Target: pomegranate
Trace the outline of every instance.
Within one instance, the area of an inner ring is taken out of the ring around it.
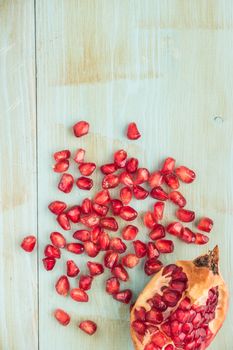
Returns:
[[[73,131],[75,136],[77,137],[81,137],[87,134],[89,130],[89,123],[85,121],[80,121],[76,123],[73,127]]]
[[[135,122],[130,122],[132,123],[129,123],[127,130],[127,135],[128,139],[135,140],[141,137],[141,135],[139,131]]]
[[[173,350],[177,349],[190,350],[203,350],[207,348],[214,338],[220,328],[225,318],[228,306],[228,293],[227,288],[220,274],[218,265],[219,255],[218,246],[214,250],[205,255],[199,257],[192,261],[178,261],[174,264],[162,268],[151,280],[139,296],[131,311],[131,333],[135,348],[138,350]]]

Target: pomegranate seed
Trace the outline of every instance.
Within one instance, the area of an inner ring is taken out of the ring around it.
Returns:
[[[52,232],[50,235],[50,239],[53,245],[58,248],[64,248],[66,245],[66,240],[62,234],[58,232]]]
[[[138,185],[134,186],[133,187],[133,193],[135,198],[139,200],[143,200],[148,197],[149,193],[149,192],[142,187]]]
[[[88,261],[87,264],[89,271],[91,276],[96,276],[102,274],[104,272],[104,268],[102,264]]]
[[[75,136],[77,137],[81,137],[85,135],[89,132],[89,123],[85,121],[80,121],[76,123],[73,127],[73,131]]]
[[[85,290],[90,290],[91,288],[92,283],[93,279],[93,277],[89,275],[81,275],[80,277],[79,284],[79,288],[82,288],[80,289],[87,291]]]
[[[62,160],[53,165],[53,171],[59,173],[61,173],[67,171],[69,167],[69,160]]]
[[[95,243],[96,245],[99,241],[100,234],[102,231],[100,227],[101,226],[97,226],[95,227],[91,230],[90,237],[91,242]]]
[[[157,224],[156,224],[153,229],[150,233],[149,235],[152,240],[155,240],[160,239],[165,237],[165,230],[163,225]]]
[[[108,174],[110,175],[105,175],[105,177],[103,179],[102,183],[102,187],[105,189],[109,189],[117,187],[119,183],[119,176],[114,174]]]
[[[58,189],[63,192],[66,193],[72,192],[71,191],[73,187],[74,181],[74,180],[73,176],[70,174],[66,173],[65,172],[62,176],[58,185]]]
[[[175,350],[174,346],[171,344],[170,344],[166,346],[164,350]]]
[[[56,162],[60,162],[58,161],[69,159],[71,154],[69,150],[64,150],[60,151],[54,153],[54,158]]]
[[[71,228],[69,220],[66,214],[64,213],[62,213],[57,216],[57,221],[61,227],[65,230],[70,230]]]
[[[144,225],[148,228],[153,229],[157,224],[157,222],[154,216],[153,212],[146,212],[143,219],[144,223]]]
[[[149,276],[160,271],[163,265],[159,260],[156,259],[158,258],[150,258],[152,259],[148,259],[145,263],[144,269],[145,273]]]
[[[175,173],[179,178],[182,181],[186,183],[190,183],[193,182],[196,176],[195,172],[188,168],[184,166],[181,166],[175,169]]]
[[[150,193],[151,197],[162,201],[166,201],[168,198],[168,194],[161,188],[163,187],[157,186],[153,188]]]
[[[169,199],[175,204],[182,208],[183,207],[186,205],[186,200],[180,192],[176,191],[173,191],[169,193]]]
[[[133,140],[135,140],[141,137],[141,135],[139,131],[138,130],[137,126],[135,122],[130,122],[132,123],[129,123],[127,130],[127,135],[128,139]]]
[[[43,258],[42,262],[43,261],[44,268],[48,271],[52,270],[54,267],[56,263],[56,259],[51,257],[51,258],[49,257],[45,257],[47,258]]]
[[[109,208],[106,206],[95,203],[93,205],[93,209],[97,215],[102,216],[106,216],[108,212]]]
[[[92,202],[89,198],[85,198],[82,203],[81,208],[81,212],[84,214],[90,214],[92,211]]]
[[[156,293],[153,297],[152,300],[153,306],[157,311],[161,311],[162,312],[166,310],[167,308],[166,304],[162,301],[162,296],[160,294]]]
[[[70,252],[74,253],[75,254],[82,254],[84,252],[84,248],[83,244],[77,243],[69,243],[66,245],[66,249]]]
[[[118,301],[123,303],[128,304],[132,298],[132,291],[130,289],[126,289],[126,290],[121,291],[117,293],[113,294],[113,298]]]
[[[99,238],[99,242],[98,242],[100,250],[105,251],[109,249],[110,242],[110,238],[108,234],[105,232],[101,232]]]
[[[97,328],[97,324],[90,320],[85,320],[87,321],[84,321],[79,324],[79,328],[83,331],[89,335],[92,335],[96,332]]]
[[[88,162],[86,163],[81,163],[78,168],[79,168],[80,173],[84,176],[89,176],[95,171],[96,167],[95,163]]]
[[[85,150],[81,148],[77,150],[74,157],[74,161],[79,164],[84,162],[85,152]]]
[[[54,313],[54,315],[56,319],[61,325],[66,326],[70,323],[70,317],[64,310],[60,309],[56,309]]]
[[[106,175],[114,173],[118,168],[116,164],[114,163],[108,163],[110,164],[105,164],[100,167],[101,172]]]
[[[132,268],[136,266],[139,262],[139,258],[134,254],[129,254],[125,255],[122,259],[122,263],[125,267]]]
[[[134,322],[133,320],[132,326],[135,332],[137,332],[139,334],[144,335],[146,331],[146,325],[144,324],[145,323],[139,320],[135,320]]]
[[[81,209],[80,206],[73,206],[73,207],[68,210],[67,210],[66,214],[69,220],[70,220],[74,223],[78,223],[80,219],[80,213]]]
[[[159,348],[152,342],[148,344],[147,344],[144,349],[145,350],[160,350],[160,348]]]
[[[201,245],[204,244],[208,243],[209,239],[210,238],[205,235],[200,233],[197,233],[196,235],[195,244]]]
[[[143,307],[139,307],[139,308],[134,310],[134,314],[136,319],[138,320],[145,321],[146,311],[147,310]]]
[[[63,296],[67,296],[70,288],[70,286],[67,276],[64,275],[60,277],[56,283],[55,287],[58,294],[62,295]]]
[[[99,223],[100,219],[98,215],[93,213],[94,214],[90,214],[85,216],[80,219],[80,221],[83,225],[91,228],[96,226],[100,224]]]
[[[74,238],[79,240],[83,242],[89,241],[90,239],[90,232],[87,230],[78,230],[74,232],[73,237]]]
[[[164,181],[163,177],[163,173],[162,175],[161,171],[156,171],[154,172],[153,172],[150,176],[148,180],[148,182],[151,188],[157,187],[162,185]]]
[[[160,253],[170,253],[174,251],[174,243],[170,240],[166,240],[162,239],[157,241],[156,240],[155,246],[156,244],[156,247]]]
[[[134,220],[137,216],[138,214],[136,210],[129,206],[123,206],[120,211],[120,214],[119,214],[122,219],[126,221],[130,221]]]
[[[90,241],[86,241],[88,242],[84,242],[84,247],[86,254],[90,257],[95,257],[97,256],[99,252],[99,247],[98,249],[97,245]]]
[[[128,281],[129,277],[128,273],[124,267],[120,264],[115,266],[114,266],[111,271],[114,276],[120,280],[125,282]]]
[[[207,217],[202,217],[204,218],[201,218],[197,226],[199,230],[207,232],[210,232],[213,226],[213,220]]]
[[[119,179],[120,183],[121,183],[127,186],[133,186],[133,184],[134,184],[132,175],[125,171],[121,173],[119,177]]]
[[[157,324],[159,324],[163,322],[163,316],[162,312],[155,310],[157,309],[152,308],[151,310],[146,313],[146,321],[149,322]]]
[[[190,222],[194,220],[195,218],[195,213],[192,211],[181,208],[180,208],[176,211],[176,215],[179,220],[183,222]]]
[[[67,207],[66,203],[65,203],[61,201],[53,201],[55,202],[51,202],[48,207],[50,211],[54,214],[58,215],[62,213]]]
[[[127,152],[122,149],[115,152],[114,157],[114,161],[117,166],[117,167],[121,168],[125,167],[126,162],[127,158]]]
[[[163,216],[165,204],[162,202],[156,202],[154,205],[154,216],[157,222],[158,221],[159,221],[163,219]]]
[[[114,294],[119,292],[120,287],[120,283],[116,277],[111,277],[113,278],[109,278],[106,282],[106,292],[109,294]]]
[[[179,182],[178,177],[173,173],[168,173],[164,175],[164,179],[167,185],[174,190],[178,189],[180,185]]]
[[[94,202],[100,205],[105,205],[109,203],[111,199],[110,200],[110,195],[108,190],[102,190],[96,194],[94,198]]]
[[[138,170],[136,171],[134,183],[135,185],[139,185],[143,183],[148,181],[150,175],[149,171],[145,168],[138,168]]]
[[[123,187],[120,191],[120,196],[122,203],[126,205],[129,204],[130,200],[131,202],[132,196],[132,192],[130,188],[126,186],[127,187]]]
[[[73,260],[67,260],[66,264],[67,268],[67,276],[71,277],[75,277],[79,274],[80,270]]]
[[[173,172],[175,167],[175,159],[171,157],[167,157],[169,158],[166,158],[162,167],[162,168],[161,172],[164,173],[166,173]]]
[[[72,299],[78,302],[88,302],[89,298],[86,292],[83,290],[79,288],[75,288],[70,291],[70,295]]]
[[[44,254],[46,257],[58,259],[61,257],[60,249],[54,246],[49,244],[48,246],[47,244],[44,250]]]
[[[147,251],[147,245],[141,241],[139,240],[137,240],[133,242],[133,244],[136,256],[139,258],[143,258],[146,255]]]
[[[138,233],[138,228],[136,226],[132,225],[128,225],[124,227],[122,231],[122,236],[124,240],[131,240],[135,239]]]
[[[77,187],[83,190],[90,190],[93,186],[93,180],[86,177],[79,177],[76,182]]]
[[[118,229],[118,224],[116,220],[114,219],[116,218],[111,217],[107,217],[105,218],[101,218],[100,221],[100,226],[105,229],[107,229],[111,231],[117,231]]]
[[[155,243],[153,242],[148,242],[147,249],[147,256],[149,259],[154,258],[158,258],[160,254],[156,247]]]
[[[106,252],[106,253],[104,257],[104,263],[105,267],[109,268],[110,269],[111,269],[117,264],[118,260],[118,254],[117,252],[110,251]]]
[[[168,288],[164,291],[162,298],[164,302],[165,302],[168,307],[174,307],[178,302],[181,296],[181,294],[179,292],[172,290]]]
[[[126,163],[126,171],[130,173],[135,173],[137,171],[138,167],[138,160],[135,158],[130,158]]]
[[[171,234],[177,237],[180,237],[183,227],[183,225],[181,223],[177,222],[173,222],[171,223],[166,227],[166,231]]]
[[[123,204],[120,200],[116,199],[112,199],[111,202],[112,207],[112,211],[114,215],[119,215],[120,211],[123,206]]]
[[[194,233],[187,227],[183,228],[179,237],[179,238],[187,243],[195,243],[195,239],[196,237]]]
[[[21,247],[24,251],[28,252],[32,252],[36,244],[36,237],[31,235],[26,237],[22,240]]]
[[[159,331],[154,334],[153,335],[152,339],[154,344],[162,348],[167,342],[167,338],[166,337],[162,332]]]
[[[125,252],[127,248],[127,246],[125,244],[120,238],[116,237],[110,240],[110,249],[114,251],[115,251],[120,254]]]

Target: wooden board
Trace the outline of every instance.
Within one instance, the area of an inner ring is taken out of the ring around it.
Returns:
[[[36,2],[37,109],[38,163],[35,154],[36,146],[34,72],[34,26],[33,2],[17,1],[17,5],[23,11],[15,17],[20,30],[11,25],[21,43],[20,52],[23,61],[30,62],[25,70],[21,69],[17,79],[4,81],[7,69],[12,72],[9,58],[1,68],[1,121],[10,102],[14,101],[22,86],[22,110],[16,108],[8,112],[0,140],[4,162],[3,175],[10,170],[8,190],[4,197],[6,183],[2,185],[1,199],[8,198],[8,209],[2,211],[4,239],[1,245],[1,279],[7,293],[1,294],[0,339],[3,349],[36,349],[36,319],[39,314],[39,349],[93,349],[110,350],[132,349],[129,333],[129,319],[128,308],[115,302],[104,293],[104,276],[95,280],[88,305],[80,305],[67,298],[62,298],[54,293],[54,285],[62,270],[65,274],[66,253],[52,273],[46,273],[39,262],[39,294],[36,289],[36,254],[23,260],[23,253],[17,251],[18,235],[36,230],[37,222],[36,207],[36,185],[38,185],[38,207],[39,257],[43,257],[43,247],[48,241],[50,231],[59,230],[55,220],[48,212],[47,205],[51,200],[62,199],[72,205],[86,196],[75,188],[70,196],[58,192],[56,188],[59,176],[51,171],[53,151],[69,147],[72,151],[81,146],[87,150],[87,159],[96,160],[97,164],[110,160],[113,152],[119,148],[126,148],[130,156],[137,156],[142,164],[152,170],[157,168],[166,156],[174,156],[179,164],[185,164],[195,169],[198,175],[197,180],[192,186],[180,186],[188,200],[188,206],[196,211],[197,216],[206,215],[214,218],[215,224],[208,247],[191,247],[176,241],[175,253],[162,258],[165,264],[180,259],[192,258],[218,243],[221,250],[221,269],[232,293],[233,240],[231,235],[233,203],[233,190],[231,178],[233,173],[232,140],[233,131],[232,72],[233,49],[232,44],[232,5],[230,1],[201,1],[111,0],[41,0]],[[231,306],[228,317],[221,331],[211,346],[211,350],[232,350],[233,310]],[[92,129],[88,136],[79,140],[73,137],[70,127],[79,119],[89,120]],[[65,329],[60,327],[51,316],[56,307],[64,308],[72,314],[72,324]],[[95,337],[88,337],[77,328],[77,323],[87,318],[97,321],[99,329]],[[124,130],[127,123],[135,120],[144,136],[135,143],[125,139]],[[141,265],[136,272],[130,273],[132,287],[135,297],[148,280],[141,272]],[[6,21],[0,35],[2,48],[11,44],[10,23]],[[2,9],[2,19],[12,15],[16,9],[11,3],[7,3]],[[17,191],[25,192],[25,188],[29,191],[23,204],[15,205]],[[18,292],[12,287],[20,284],[22,299],[31,301],[21,305],[17,302]],[[18,52],[10,51],[6,53],[16,65],[19,60]],[[142,226],[140,216],[138,223],[140,230],[139,238],[145,239],[147,231]],[[87,258],[73,257],[84,270]],[[174,207],[168,207],[165,222],[174,212]],[[139,210],[145,210],[149,202],[136,204]],[[20,133],[13,129],[20,122],[24,123]],[[97,185],[90,195],[94,193],[99,184],[99,175],[93,175]],[[10,279],[7,269],[10,265],[14,279]],[[34,322],[30,336],[25,329],[31,329],[28,322]],[[29,339],[25,345],[22,334],[26,334]],[[39,298],[39,313],[36,309],[36,299]],[[67,239],[72,240],[72,233],[66,233]],[[18,174],[19,184],[12,180]],[[24,87],[30,83],[30,91]],[[14,229],[8,230],[14,221]],[[72,167],[77,177],[79,173]],[[12,332],[18,336],[12,338]],[[14,153],[17,148],[18,158]]]

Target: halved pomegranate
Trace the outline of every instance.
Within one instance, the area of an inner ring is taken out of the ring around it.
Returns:
[[[151,280],[139,296],[131,312],[131,333],[134,344],[136,350],[168,350],[182,349],[185,350],[203,350],[208,347],[221,327],[226,315],[228,304],[228,293],[227,288],[219,272],[218,264],[219,256],[218,246],[214,250],[205,255],[199,257],[192,261],[178,261],[174,264],[162,268]]]

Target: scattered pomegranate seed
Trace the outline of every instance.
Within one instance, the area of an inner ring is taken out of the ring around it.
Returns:
[[[89,298],[86,292],[83,290],[79,288],[75,288],[70,291],[70,295],[72,299],[78,302],[88,302]]]
[[[201,221],[199,221],[197,226],[199,230],[206,232],[210,232],[213,226],[213,220],[207,217],[204,217],[199,220]]]
[[[90,232],[87,230],[78,230],[74,232],[73,237],[74,238],[79,240],[83,242],[89,241],[90,239]]]
[[[105,189],[101,191],[96,194],[94,198],[94,202],[100,205],[105,205],[109,203],[111,199],[110,198],[110,194],[108,190],[106,189]]]
[[[54,313],[54,315],[56,319],[61,325],[66,326],[70,323],[70,317],[64,310],[60,309],[56,309]]]
[[[61,173],[67,171],[69,167],[69,160],[62,160],[53,165],[53,168],[54,172]]]
[[[77,243],[69,243],[66,245],[66,249],[70,252],[74,253],[75,254],[82,254],[84,252],[84,248],[83,244]]]
[[[70,174],[66,173],[65,172],[62,176],[58,185],[58,189],[63,192],[66,193],[72,192],[71,191],[73,187],[74,181],[74,180],[73,176]]]
[[[76,182],[77,187],[83,190],[90,190],[93,186],[93,180],[89,178],[85,177],[79,177]]]
[[[150,233],[149,235],[152,240],[157,240],[165,237],[165,229],[163,225],[158,224],[156,225],[155,225],[153,229]]]
[[[128,139],[133,140],[135,140],[141,137],[141,135],[139,131],[138,130],[137,126],[135,122],[130,122],[132,123],[129,123],[127,130],[127,135]]]
[[[179,182],[178,177],[173,173],[166,173],[168,174],[164,174],[164,178],[165,182],[167,185],[168,186],[174,190],[178,189],[180,185]]]
[[[115,266],[114,266],[111,271],[114,276],[120,280],[125,282],[128,281],[129,277],[128,273],[124,267],[120,264],[119,264]]]
[[[145,263],[144,269],[145,273],[149,276],[160,271],[163,265],[159,260],[156,259],[158,258],[150,258],[152,259],[148,259]]]
[[[121,254],[125,252],[127,248],[127,247],[123,241],[120,238],[116,237],[115,237],[110,240],[110,250],[116,251],[117,253]]]
[[[47,257],[51,258],[60,259],[61,256],[60,249],[54,246],[49,244],[48,246],[47,244],[44,250],[44,255]]]
[[[110,241],[110,237],[109,237],[108,233],[107,233],[103,231],[100,234],[98,243],[100,250],[105,251],[109,249]]]
[[[117,231],[118,229],[118,224],[116,220],[114,219],[116,218],[110,217],[104,217],[106,218],[101,218],[100,222],[100,226],[105,229],[107,229],[111,231]]]
[[[112,269],[115,266],[117,265],[119,256],[118,257],[118,253],[113,251],[110,251],[106,252],[106,253],[104,257],[104,263],[105,267],[110,268],[108,269]]]
[[[106,282],[106,292],[109,294],[113,294],[118,293],[120,288],[120,284],[119,280],[115,277],[111,277],[113,278],[109,278]]]
[[[145,226],[151,229],[152,229],[157,225],[157,221],[156,220],[153,212],[146,212],[144,215],[143,219],[144,223]]]
[[[130,173],[135,173],[137,171],[138,167],[138,159],[134,158],[131,158],[127,160],[126,164],[125,168],[126,166],[126,171]]]
[[[79,274],[80,270],[73,260],[67,260],[66,264],[67,268],[67,276],[71,277],[75,277]]]
[[[54,201],[50,203],[48,207],[50,211],[54,214],[58,215],[62,213],[67,207],[66,203],[65,203],[61,201]]]
[[[91,276],[96,276],[102,274],[104,272],[104,268],[102,264],[94,262],[87,261],[87,266],[89,270]]]
[[[90,237],[91,242],[95,243],[95,244],[99,243],[99,240],[100,234],[102,231],[101,227],[100,226],[96,226],[91,230]]]
[[[69,159],[71,154],[69,150],[64,150],[60,151],[54,153],[54,158],[56,162],[60,162],[58,161]]]
[[[44,267],[47,271],[49,271],[53,269],[56,263],[56,259],[54,258],[47,257],[42,259]]]
[[[102,205],[95,203],[93,205],[93,209],[97,215],[102,216],[106,216],[108,212],[109,209],[110,208],[104,205]]]
[[[150,175],[149,171],[145,168],[138,168],[138,170],[136,172],[134,182],[135,185],[139,185],[143,183],[148,181]]]
[[[150,176],[148,180],[148,182],[151,188],[158,187],[160,187],[163,183],[164,182],[163,175],[160,171],[155,171],[157,172],[153,172]]]
[[[152,189],[150,193],[151,197],[162,201],[166,201],[168,198],[168,194],[161,188],[163,187],[157,186]]]
[[[149,193],[149,192],[142,187],[138,185],[134,185],[136,186],[133,186],[133,193],[135,198],[139,200],[143,200],[148,197]]]
[[[136,237],[138,233],[138,228],[136,226],[132,225],[128,225],[124,227],[122,231],[122,236],[124,240],[134,240]]]
[[[195,243],[196,236],[188,227],[184,227],[182,230],[180,235],[179,238],[187,243]]]
[[[173,191],[169,193],[169,199],[175,204],[182,208],[183,207],[186,205],[186,200],[180,192],[176,191]]]
[[[52,243],[52,245],[53,245],[58,248],[64,248],[66,245],[66,240],[62,234],[58,232],[52,232],[50,235],[50,239]]]
[[[155,244],[156,246],[156,247],[160,253],[170,253],[174,251],[174,244],[171,240],[167,240],[161,239],[162,240],[157,240]]]
[[[108,163],[110,164],[105,164],[100,167],[101,172],[106,175],[114,173],[118,168],[118,166],[114,163]]]
[[[123,206],[120,211],[120,214],[119,214],[122,219],[126,221],[130,221],[134,220],[137,216],[138,214],[136,210],[129,206]]]
[[[125,187],[121,188],[120,193],[120,197],[123,204],[125,205],[129,204],[132,198],[132,192],[130,188],[130,187],[125,186],[127,187]]]
[[[175,168],[175,159],[171,157],[167,157],[169,158],[166,158],[162,167],[162,168],[161,172],[164,173],[166,173],[173,172]]]
[[[127,186],[133,186],[134,183],[132,175],[125,171],[123,171],[120,175],[119,180],[121,183]]]
[[[97,324],[90,320],[85,320],[87,321],[84,321],[79,324],[79,328],[83,331],[89,335],[92,335],[96,332],[97,328]]]
[[[196,244],[200,245],[208,243],[209,239],[210,238],[205,235],[200,233],[196,233],[196,237],[195,242]]]
[[[121,200],[117,199],[112,199],[111,201],[112,211],[114,215],[119,215],[120,211],[123,206],[123,204]]]
[[[66,214],[67,213],[62,213],[57,216],[57,221],[61,227],[65,230],[70,230],[71,228],[69,220]]]
[[[92,211],[92,202],[89,198],[85,198],[82,203],[81,206],[81,212],[84,214],[90,214]]]
[[[154,258],[158,258],[160,254],[156,247],[156,244],[153,242],[148,242],[147,247],[147,256],[149,259]]]
[[[28,252],[32,252],[36,244],[36,237],[31,235],[26,237],[22,240],[21,247],[24,251]]]
[[[109,175],[105,175],[105,177],[103,179],[102,183],[102,187],[105,189],[109,189],[117,187],[119,183],[119,176],[114,174],[107,174]]]
[[[85,152],[85,150],[81,148],[77,150],[74,156],[74,161],[79,164],[84,162]]]
[[[113,298],[118,301],[123,303],[128,304],[132,298],[132,291],[130,289],[126,289],[126,290],[121,291],[117,293],[113,294]]]
[[[127,152],[122,149],[115,152],[114,157],[114,161],[118,168],[122,168],[125,167],[127,158]]]
[[[80,222],[84,225],[91,228],[96,226],[99,225],[100,219],[98,215],[94,213],[92,214],[91,214],[81,217]]]
[[[186,183],[190,183],[193,182],[196,176],[195,172],[188,168],[184,166],[181,166],[175,169],[175,173],[179,178],[182,181]]]
[[[80,206],[73,206],[73,207],[68,210],[67,210],[66,214],[69,220],[70,220],[74,223],[78,223],[80,219],[80,216],[81,210]]]
[[[181,223],[177,222],[173,222],[171,223],[166,227],[166,231],[171,234],[177,237],[180,237],[183,227],[183,225]]]
[[[133,244],[136,256],[139,258],[143,258],[146,255],[147,251],[147,245],[141,241],[139,240],[137,240],[133,242]]]
[[[89,123],[85,121],[80,121],[76,123],[73,127],[73,131],[75,136],[77,137],[81,137],[85,135],[89,132]]]
[[[90,257],[96,257],[98,255],[99,251],[99,249],[97,245],[90,241],[86,241],[88,242],[84,242],[84,247],[86,254]]]
[[[190,222],[194,220],[195,218],[195,213],[192,211],[181,208],[180,208],[176,211],[176,215],[179,220],[183,222]]]
[[[79,284],[79,288],[82,288],[80,289],[87,291],[85,290],[90,290],[91,288],[92,283],[93,279],[93,277],[89,275],[81,275],[80,277]]]
[[[80,173],[84,176],[89,176],[95,171],[96,167],[95,163],[88,162],[86,163],[81,163],[78,168],[79,168]]]
[[[156,220],[157,221],[161,221],[163,218],[164,208],[165,206],[164,202],[156,202],[154,205],[154,216]]]
[[[136,266],[139,262],[139,258],[134,254],[129,254],[125,255],[122,259],[122,263],[125,267],[132,268]]]
[[[55,287],[58,294],[62,295],[63,296],[67,296],[70,288],[69,280],[68,280],[67,276],[64,275],[60,277],[56,283]]]

